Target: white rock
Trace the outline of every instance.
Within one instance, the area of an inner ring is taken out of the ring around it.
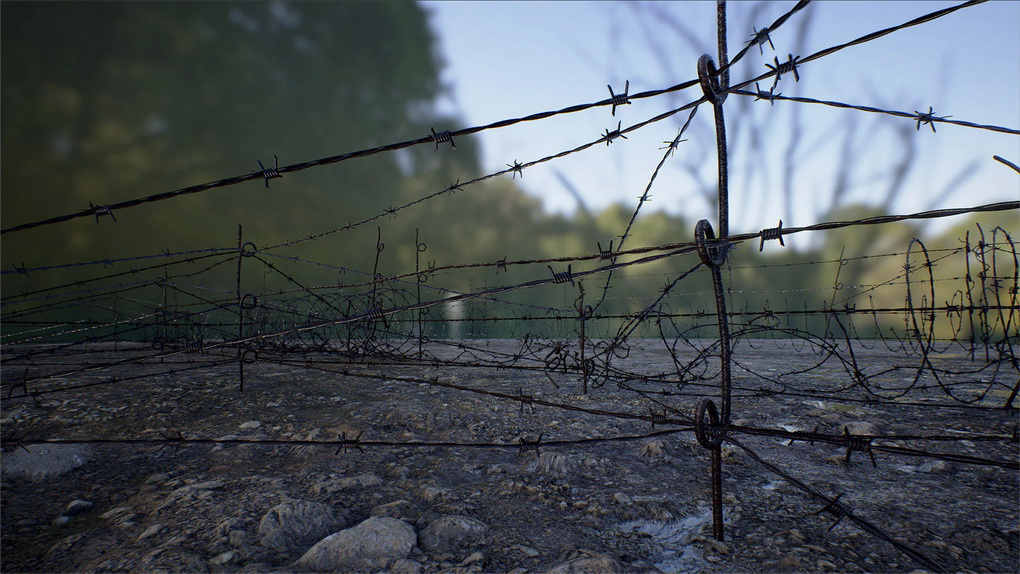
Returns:
[[[156,484],[161,483],[166,481],[170,478],[168,474],[164,473],[155,473],[146,478],[143,484]]]
[[[141,541],[156,535],[164,529],[164,525],[156,523],[152,525],[147,528],[137,537],[137,541]]]
[[[511,548],[519,551],[529,558],[537,557],[541,553],[533,548],[524,545],[516,544],[511,547]]]
[[[654,439],[647,442],[640,447],[638,453],[640,457],[650,461],[660,461],[665,459],[674,455],[674,450],[671,444],[658,439]],[[586,459],[585,464],[589,466],[597,466],[597,461],[592,465]]]
[[[215,565],[220,565],[227,564],[232,562],[236,559],[237,555],[236,551],[230,550],[232,551],[227,551],[220,554],[211,559],[210,562]]]
[[[94,504],[90,501],[80,500],[75,500],[69,503],[63,514],[66,516],[76,516],[84,513],[93,508]]]
[[[476,563],[483,563],[485,560],[484,554],[480,551],[474,552],[461,562],[461,566],[465,566]]]
[[[941,460],[936,460],[923,463],[918,468],[919,472],[935,474],[947,474],[953,471],[951,463]]]
[[[877,427],[874,423],[865,421],[853,421],[845,424],[845,427],[851,435],[856,435],[879,436],[880,433]]]
[[[84,464],[90,460],[92,456],[91,450],[83,445],[49,444],[37,444],[25,446],[3,456],[2,473],[5,476],[24,478],[31,481],[40,482],[61,476],[73,469]]]
[[[535,473],[558,476],[566,474],[572,466],[571,460],[568,456],[561,453],[545,451],[541,453],[538,457],[530,460],[525,466],[525,470],[530,473]]]
[[[386,568],[391,561],[407,557],[415,545],[417,539],[414,528],[410,524],[397,519],[385,517],[372,517],[353,527],[333,534],[321,540],[310,548],[293,566],[318,572],[335,571],[373,570]]]
[[[262,426],[261,421],[256,420],[252,420],[241,424],[238,428],[245,429],[256,429]]]
[[[186,488],[190,488],[194,490],[208,490],[217,489],[222,487],[226,485],[226,482],[223,480],[213,480],[192,484],[187,486]]]

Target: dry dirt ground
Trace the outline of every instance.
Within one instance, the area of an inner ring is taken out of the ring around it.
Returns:
[[[164,436],[221,440],[174,447],[150,442],[73,445],[85,463],[41,482],[9,471],[11,456],[29,456],[22,448],[5,454],[2,494],[2,570],[6,572],[127,571],[286,572],[311,544],[282,551],[259,543],[259,523],[271,508],[290,499],[325,503],[351,526],[379,513],[399,518],[421,532],[441,516],[466,516],[485,524],[484,534],[439,550],[417,547],[388,569],[412,572],[526,572],[600,570],[627,572],[689,572],[913,571],[922,567],[887,542],[819,510],[823,506],[733,446],[722,449],[726,542],[712,540],[708,453],[688,430],[648,438],[556,445],[549,441],[634,436],[680,428],[544,406],[399,379],[436,377],[459,385],[596,409],[648,414],[652,401],[608,384],[584,394],[577,377],[511,369],[425,365],[334,365],[352,372],[382,375],[383,379],[327,373],[261,361],[246,366],[246,388],[238,390],[237,364],[213,365],[32,398],[2,400],[4,437],[82,439],[109,438],[157,440]],[[1020,563],[1019,474],[1015,469],[879,453],[874,468],[865,453],[855,453],[845,465],[845,448],[765,437],[740,436],[758,455],[828,496],[843,495],[840,501],[899,541],[921,552],[946,571],[1016,572]],[[752,427],[837,433],[847,424],[887,437],[874,441],[1016,463],[1017,442],[968,440],[979,435],[1009,436],[1017,426],[1017,410],[939,409],[896,403],[846,403],[782,394],[734,391],[733,422]],[[771,344],[738,347],[734,358],[758,372],[791,372],[820,360],[809,346]],[[499,443],[507,447],[365,445],[364,449],[308,444],[237,444],[230,439],[323,440],[359,437],[361,441]],[[829,364],[782,380],[793,388],[831,388],[847,380],[842,368]],[[669,371],[673,361],[653,342],[635,346],[623,364],[636,370]],[[109,377],[167,370],[157,362],[81,373],[58,384],[100,382]],[[719,393],[703,387],[688,387],[678,396],[663,396],[659,402],[689,415],[701,396]],[[878,349],[856,357],[871,372],[911,361],[896,353]],[[90,362],[124,359],[150,351],[123,345],[87,355]],[[961,440],[936,442],[897,441],[896,436],[955,435]],[[735,370],[737,387],[759,386],[747,372]],[[936,390],[911,402],[951,403]],[[538,449],[518,449],[519,440],[542,436]],[[208,357],[192,355],[178,367],[201,365]],[[1017,371],[1006,369],[996,376],[1011,386]],[[35,455],[64,445],[30,444]],[[20,369],[4,365],[4,380],[10,382]],[[960,352],[945,359],[967,363]],[[20,350],[4,348],[5,359]]]

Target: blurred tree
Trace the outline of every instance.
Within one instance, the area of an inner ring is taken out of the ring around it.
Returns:
[[[257,158],[270,167],[276,153],[283,165],[427,135],[431,126],[446,130],[452,119],[437,117],[433,103],[444,92],[439,80],[441,63],[424,10],[416,4],[387,2],[297,3],[4,3],[2,23],[3,227],[105,204],[257,170]],[[403,177],[448,171],[453,164],[470,171],[478,164],[472,141],[465,139],[454,153],[437,154],[428,145],[300,173],[273,182],[269,190],[256,182],[134,208],[100,224],[84,219],[4,236],[4,259],[35,265],[181,249],[232,245],[238,222],[245,226],[247,236],[263,245],[329,229],[372,215],[399,200],[398,183]]]

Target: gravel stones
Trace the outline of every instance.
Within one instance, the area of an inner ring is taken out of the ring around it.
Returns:
[[[24,422],[71,436],[121,436],[124,416],[112,417],[108,425],[78,422],[105,405],[134,404],[140,436],[157,440],[157,445],[97,445],[86,466],[39,484],[20,477],[3,478],[3,572],[134,571],[295,572],[299,567],[311,571],[444,573],[579,571],[754,573],[801,571],[908,571],[919,566],[890,545],[844,520],[830,530],[836,519],[792,484],[739,451],[724,460],[723,492],[726,547],[711,544],[709,454],[688,431],[652,436],[647,421],[623,421],[537,406],[534,412],[511,401],[488,400],[437,387],[318,375],[266,365],[241,395],[227,381],[237,370],[228,365],[176,376],[142,394],[118,386],[98,387],[71,405],[50,411],[28,404]],[[736,435],[765,460],[830,497],[845,493],[840,501],[949,570],[1013,571],[1017,562],[1017,472],[877,451],[877,468],[865,452],[853,451],[849,466],[835,466],[826,456],[845,461],[846,447],[822,442]],[[953,454],[1002,458],[995,447],[965,440],[927,444],[896,440],[901,434],[995,434],[1012,423],[1008,412],[952,409],[926,410],[924,420],[910,417],[916,410],[894,404],[845,406],[777,395],[773,397],[734,396],[734,412],[750,427],[799,429],[842,436],[844,424],[852,434],[875,435],[874,445],[911,446]],[[180,428],[188,438],[330,439],[365,432],[364,440],[499,442],[503,448],[365,446],[363,451],[313,443],[298,445],[202,443],[160,449],[159,432]],[[543,386],[551,401],[556,393],[543,376],[482,369],[462,377],[463,384],[516,396],[520,388],[533,395]],[[648,413],[646,402],[608,384],[584,397],[565,387],[557,400],[590,408]],[[447,376],[456,369],[440,366],[350,366],[367,372],[419,377]],[[294,504],[332,511],[338,523],[303,532],[297,524],[316,522],[296,508],[265,518],[282,503]],[[383,557],[375,551],[381,534],[356,536],[384,518],[395,543]],[[62,524],[52,524],[75,499],[95,503],[91,510]],[[326,557],[322,546],[298,566],[295,561],[341,531],[346,544]],[[647,438],[573,445],[547,444],[558,440],[643,435]],[[748,359],[764,364],[799,360],[790,351],[758,353]],[[170,399],[181,401],[171,420],[157,405]],[[678,396],[675,407],[690,413],[693,399]],[[341,384],[348,402],[330,401]],[[263,405],[276,400],[285,406],[268,414]],[[254,419],[263,423],[256,430],[237,427]],[[835,376],[816,380],[822,386],[842,380]],[[870,421],[880,433],[852,425]],[[471,528],[471,519],[485,525],[481,533]]]

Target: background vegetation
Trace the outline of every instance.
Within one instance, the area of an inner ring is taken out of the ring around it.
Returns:
[[[262,3],[75,3],[19,2],[3,4],[2,33],[2,227],[254,171],[277,155],[282,165],[420,137],[429,133],[462,127],[458,119],[437,114],[442,62],[425,13],[417,4],[390,2]],[[470,138],[457,138],[457,148],[421,146],[287,175],[265,187],[259,181],[141,206],[96,221],[86,218],[6,235],[2,239],[3,299],[141,266],[131,263],[61,268],[18,275],[10,270],[219,247],[235,249],[239,224],[246,240],[263,247],[295,240],[376,215],[479,175],[477,146]],[[244,282],[269,291],[364,282],[374,274],[389,276],[416,271],[416,266],[590,255],[626,230],[634,207],[618,205],[593,213],[580,209],[571,216],[549,214],[509,176],[474,185],[353,230],[275,250],[277,267],[246,265]],[[858,259],[878,253],[905,253],[918,228],[905,223],[876,231],[855,229],[827,233],[823,243],[809,250],[784,250],[770,244],[762,256],[751,245],[735,250],[731,261],[732,309],[812,309],[870,302],[879,307],[902,307],[904,286],[869,289],[902,273],[903,255],[880,260]],[[525,318],[559,316],[577,303],[577,288],[557,285],[550,289],[523,290],[500,298],[513,306],[478,299],[454,316],[505,316],[519,323],[487,322],[456,331],[463,336],[522,336],[533,329]],[[659,261],[616,274],[599,313],[623,317],[652,304],[666,282],[694,266],[697,258],[689,256]],[[430,274],[423,300],[548,277],[546,265]],[[162,292],[151,284],[109,303],[107,310],[56,304],[45,320],[103,322],[126,312],[149,313]],[[690,240],[694,221],[644,208],[627,244],[629,248]],[[676,313],[714,312],[708,281],[702,273],[679,285],[668,302]],[[228,300],[236,287],[233,262],[193,279],[191,299]],[[950,300],[966,274],[962,256],[940,263],[940,299]],[[878,212],[835,202],[818,220],[849,219]],[[974,218],[929,243],[931,248],[956,249]],[[407,292],[389,303],[406,303],[418,288],[413,279],[388,283],[387,290]],[[982,216],[986,230],[998,224],[1016,230],[1015,214]],[[587,304],[601,297],[604,274],[585,280]],[[367,299],[345,311],[362,312],[378,303],[376,288],[364,287]],[[605,321],[589,335],[612,336],[624,321]],[[578,327],[546,321],[545,333],[562,336]],[[737,134],[753,119],[746,110],[732,123]],[[307,313],[332,291],[324,289],[318,301],[303,292]],[[7,316],[5,334],[29,328]],[[903,328],[903,317],[881,318],[881,325]],[[433,334],[449,334],[449,326],[437,325]],[[693,171],[700,156],[685,157]],[[119,284],[130,277],[88,285]],[[451,318],[435,310],[430,319]],[[646,336],[658,335],[650,322]]]

